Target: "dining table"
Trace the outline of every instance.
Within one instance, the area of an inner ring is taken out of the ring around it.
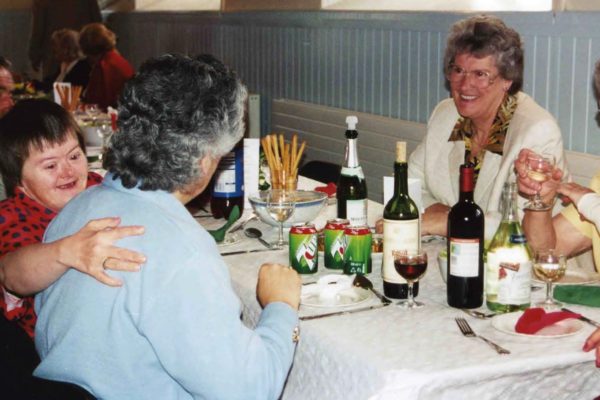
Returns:
[[[548,337],[511,333],[497,329],[491,319],[478,319],[448,305],[446,301],[446,286],[438,269],[437,254],[446,246],[444,237],[427,237],[421,244],[428,254],[428,268],[421,280],[417,299],[425,304],[422,308],[409,310],[399,307],[396,299],[390,306],[380,306],[380,300],[373,296],[358,305],[343,307],[344,312],[373,305],[373,309],[299,321],[300,337],[291,369],[282,393],[282,399],[496,399],[592,399],[600,394],[600,370],[595,367],[595,353],[582,351],[583,342],[596,328],[583,322],[579,330],[569,335]],[[264,263],[289,264],[288,249],[274,250],[223,256],[229,268],[232,285],[241,302],[243,322],[252,329],[259,319],[261,308],[256,297],[258,269]],[[240,250],[265,249],[256,239],[247,238],[241,229],[220,246],[221,253]],[[482,335],[509,350],[511,354],[499,354],[484,342],[476,338],[463,336],[455,321],[457,317],[464,317],[476,333]],[[376,290],[383,291],[380,258],[374,258],[373,270],[367,276]],[[340,307],[321,307],[300,305],[299,317],[339,311]],[[319,228],[336,215],[336,204],[327,204],[313,222]],[[247,225],[260,229],[268,241],[276,238],[276,228],[254,218]],[[600,322],[600,309],[568,304],[569,309]],[[382,216],[383,206],[375,201],[368,200],[368,219],[371,226]],[[340,272],[324,268],[320,258],[317,274],[302,275],[303,284],[310,284],[325,275]],[[198,222],[209,228],[223,224],[223,220],[199,217]],[[312,190],[319,182],[301,179],[298,186]],[[544,290],[533,290],[532,302],[544,299]],[[253,214],[251,209],[244,211],[242,219],[249,219]],[[486,311],[485,304],[479,310]]]

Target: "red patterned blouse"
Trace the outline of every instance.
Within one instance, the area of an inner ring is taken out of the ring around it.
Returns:
[[[14,196],[0,202],[0,257],[21,247],[41,242],[46,228],[50,222],[56,215],[56,213],[30,198],[17,188]],[[19,298],[7,292],[4,288],[0,285],[0,308],[7,319],[17,321],[18,325],[22,327],[31,338],[33,338],[36,319],[34,308],[34,296]],[[103,177],[91,171],[88,175],[87,187],[99,184]]]

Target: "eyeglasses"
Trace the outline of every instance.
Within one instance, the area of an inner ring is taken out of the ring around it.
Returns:
[[[499,75],[491,76],[490,72],[483,70],[476,70],[468,71],[459,66],[455,65],[450,65],[446,74],[447,79],[452,83],[456,83],[460,82],[470,74],[472,75],[474,85],[481,89],[488,88]]]

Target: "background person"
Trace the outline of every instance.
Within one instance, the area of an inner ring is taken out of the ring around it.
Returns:
[[[588,188],[582,186],[575,183],[561,182],[564,174],[560,169],[556,169],[553,178],[541,185],[527,176],[526,161],[527,156],[531,151],[527,149],[523,149],[515,163],[515,167],[518,177],[519,190],[530,195],[539,190],[544,201],[553,201],[557,193],[566,197],[572,203],[559,214],[553,217],[549,211],[543,212],[524,211],[523,227],[529,244],[535,250],[555,249],[559,252],[568,256],[578,254],[591,248],[596,269],[600,270],[600,195],[600,171],[593,177]],[[588,337],[583,346],[584,351],[596,350],[596,366],[600,368],[600,328]],[[600,61],[596,63],[594,74],[594,93],[600,109]]]
[[[14,102],[12,96],[12,92],[14,91],[15,87],[14,81],[11,69],[11,64],[9,60],[2,56],[0,56],[0,119],[14,106]]]
[[[9,60],[2,56],[0,56],[0,119],[14,106],[14,102],[12,96],[15,87],[11,69],[11,64]],[[3,183],[0,179],[0,200],[6,199],[6,191]]]
[[[87,57],[92,69],[90,75],[88,86],[84,94],[84,102],[92,104],[97,104],[105,110],[108,106],[116,107],[118,98],[126,81],[130,79],[134,73],[134,69],[129,63],[116,49],[116,35],[101,23],[92,23],[83,27],[80,33],[79,43],[82,51]]]
[[[79,32],[69,29],[61,29],[54,32],[51,37],[51,44],[52,50],[55,60],[59,62],[58,68],[54,73],[50,75],[44,83],[45,90],[52,90],[53,82],[64,82],[71,83],[72,86],[81,86],[84,91],[88,84],[91,68],[88,60],[84,58],[79,46]]]
[[[101,22],[102,18],[97,0],[33,0],[32,5],[32,26],[29,47],[29,57],[33,70],[42,72],[41,80],[46,80],[47,77],[55,72],[57,67],[57,62],[52,56],[51,37],[52,33],[59,29],[66,28],[79,31],[84,25],[95,22]]]
[[[294,353],[293,333],[297,320],[301,279],[293,269],[270,263],[262,266],[258,276],[257,297],[264,309],[254,331],[245,327],[240,319],[240,301],[233,292],[227,267],[212,236],[194,220],[184,205],[207,187],[222,155],[230,151],[243,135],[243,107],[247,92],[233,72],[211,56],[190,57],[167,55],[144,62],[138,73],[126,86],[119,103],[120,130],[112,139],[103,162],[108,172],[102,184],[83,193],[67,205],[52,223],[46,235],[47,240],[59,239],[81,228],[86,220],[112,214],[117,210],[125,224],[142,224],[145,228],[144,238],[126,238],[121,244],[146,254],[148,262],[139,274],[115,273],[125,283],[118,292],[97,284],[82,274],[71,270],[35,298],[39,317],[36,333],[36,345],[43,361],[34,373],[43,378],[78,383],[98,398],[139,398],[276,399],[280,396]],[[89,359],[94,359],[94,368],[89,368]]]
[[[0,203],[0,336],[0,379],[2,383],[2,395],[11,398],[33,399],[42,398],[79,398],[79,389],[34,378],[32,374],[39,361],[32,340],[36,319],[32,294],[47,287],[72,266],[109,285],[120,285],[119,281],[107,275],[103,268],[138,270],[143,258],[137,253],[113,247],[113,242],[122,237],[143,232],[140,227],[118,228],[119,218],[110,218],[91,222],[78,232],[62,240],[44,244],[40,243],[47,224],[69,200],[90,185],[98,183],[101,178],[95,174],[88,174],[81,133],[69,113],[57,104],[46,100],[21,100],[0,122],[0,171],[11,196]]]
[[[444,70],[451,97],[439,103],[433,111],[428,124],[426,136],[409,158],[409,177],[421,179],[423,204],[426,208],[422,221],[422,234],[447,235],[447,215],[451,206],[458,201],[459,165],[470,162],[475,168],[475,181],[474,200],[485,212],[498,210],[502,189],[505,182],[513,177],[513,163],[520,149],[524,147],[555,155],[558,166],[565,171],[565,160],[561,133],[553,117],[530,97],[520,91],[523,83],[523,50],[520,35],[496,17],[481,15],[460,20],[451,27],[444,56]],[[520,204],[524,203],[525,199],[520,198]]]

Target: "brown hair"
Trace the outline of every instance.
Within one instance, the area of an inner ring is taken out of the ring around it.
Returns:
[[[30,149],[35,148],[42,150],[45,143],[54,144],[64,143],[70,136],[75,136],[85,153],[85,146],[83,136],[79,127],[69,112],[54,102],[44,99],[27,99],[18,102],[0,121],[0,171],[8,196],[12,195],[16,186],[20,185],[23,166],[30,154]]]
[[[486,15],[478,15],[458,21],[451,27],[444,57],[444,72],[447,72],[457,55],[467,53],[479,58],[494,56],[500,77],[513,82],[508,91],[509,94],[515,94],[523,87],[524,53],[520,36],[514,29],[507,27],[503,21],[497,17]],[[448,88],[448,81],[445,82]]]
[[[59,61],[63,61],[70,62],[80,58],[81,54],[79,44],[79,32],[69,29],[61,29],[53,32],[51,38],[51,44],[54,57]]]
[[[116,35],[104,25],[101,23],[92,23],[84,26],[80,31],[79,44],[81,49],[86,56],[94,56],[101,55],[115,48],[116,46]]]

